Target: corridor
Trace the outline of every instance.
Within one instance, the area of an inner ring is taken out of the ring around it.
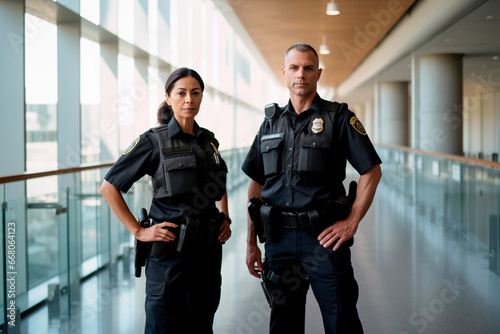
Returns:
[[[385,182],[381,182],[372,206],[359,227],[352,250],[352,259],[360,289],[359,310],[366,334],[400,334],[415,333],[438,334],[498,333],[500,329],[500,277],[488,269],[488,255],[475,256],[451,238],[446,224],[433,221],[431,215],[411,204],[407,198],[393,191]],[[143,332],[144,316],[144,277],[137,279],[133,276],[133,268],[123,271],[123,261],[118,261],[115,267],[105,269],[82,283],[83,305],[76,310],[68,321],[49,321],[47,305],[38,308],[23,319],[21,333],[109,333],[134,334]],[[230,212],[233,218],[233,236],[225,246],[223,265],[223,283],[221,303],[215,319],[214,334],[259,334],[266,333],[269,317],[269,310],[258,279],[248,274],[245,263],[246,233],[246,183],[230,193]],[[306,334],[323,334],[321,315],[310,289],[308,296]]]

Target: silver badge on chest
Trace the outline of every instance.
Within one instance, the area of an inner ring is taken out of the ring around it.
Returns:
[[[313,120],[312,124],[313,124],[311,129],[313,132],[313,133],[317,134],[323,131],[324,127],[323,128],[324,120],[320,118],[317,118]]]

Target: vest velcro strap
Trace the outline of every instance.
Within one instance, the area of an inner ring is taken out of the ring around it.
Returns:
[[[180,147],[176,147],[162,148],[162,152],[164,156],[175,155],[175,154],[190,153],[193,151],[191,146],[178,146]]]

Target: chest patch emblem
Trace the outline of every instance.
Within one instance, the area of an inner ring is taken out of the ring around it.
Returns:
[[[311,129],[313,132],[313,133],[317,134],[323,131],[324,127],[323,128],[324,120],[320,118],[317,118],[313,120],[312,124],[313,124]]]
[[[123,155],[125,155],[129,153],[136,147],[140,140],[140,136],[136,138],[123,153]]]
[[[360,134],[365,135],[367,134],[365,129],[361,122],[359,120],[356,116],[352,116],[350,120],[350,124],[354,127],[354,129],[360,133]]]

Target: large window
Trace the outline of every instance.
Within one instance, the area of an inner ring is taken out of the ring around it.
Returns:
[[[51,170],[58,168],[57,116],[57,26],[32,15],[26,14],[25,21],[26,93],[26,168],[29,172]],[[59,230],[58,220],[54,213],[54,203],[58,203],[58,180],[56,176],[31,180],[27,182],[27,235],[28,257],[28,287],[33,287],[57,275],[59,267],[59,246],[58,242]]]
[[[81,146],[82,163],[98,162],[100,159],[100,123],[99,114],[100,92],[100,48],[99,44],[82,37],[81,42],[81,127],[82,131]]]

